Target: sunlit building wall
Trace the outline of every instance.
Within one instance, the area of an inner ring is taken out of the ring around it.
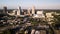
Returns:
[[[46,13],[46,19],[48,23],[48,24],[52,24],[54,19],[53,20],[54,16],[52,16],[52,12],[50,13]]]
[[[46,16],[47,18],[52,17],[53,19],[52,13],[46,13]]]
[[[43,15],[43,11],[37,11],[37,14],[34,15],[34,17],[39,18],[45,18],[44,13]]]

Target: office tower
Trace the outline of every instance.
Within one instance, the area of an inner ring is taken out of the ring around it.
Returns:
[[[32,14],[35,14],[35,6],[32,6]]]
[[[21,7],[18,7],[17,13],[18,17],[19,15],[20,17]]]
[[[28,15],[30,15],[30,7],[28,10]]]
[[[5,5],[3,8],[3,13],[6,14],[7,12],[7,7]]]
[[[23,11],[19,5],[20,15],[22,15]]]

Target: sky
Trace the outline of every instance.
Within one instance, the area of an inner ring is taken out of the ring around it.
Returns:
[[[15,8],[15,9],[20,6],[23,8],[28,8],[26,9],[31,8],[33,7],[31,6],[35,6],[36,9],[60,9],[60,0],[0,0],[0,9],[4,7],[2,6],[7,6],[9,10],[9,8],[14,8]]]

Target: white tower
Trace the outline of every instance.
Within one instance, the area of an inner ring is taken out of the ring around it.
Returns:
[[[20,15],[20,9],[22,8],[18,7],[17,14],[19,17]]]
[[[32,6],[32,14],[35,14],[35,6]]]
[[[30,15],[30,7],[28,10],[28,14]]]

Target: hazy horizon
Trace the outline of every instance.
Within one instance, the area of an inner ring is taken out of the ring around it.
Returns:
[[[60,0],[0,0],[0,9],[3,9],[4,6],[7,6],[9,10],[10,9],[15,9],[19,6],[21,6],[21,8],[26,9],[24,8],[28,9],[26,8],[32,8],[33,4],[34,5],[36,9],[60,9]]]

